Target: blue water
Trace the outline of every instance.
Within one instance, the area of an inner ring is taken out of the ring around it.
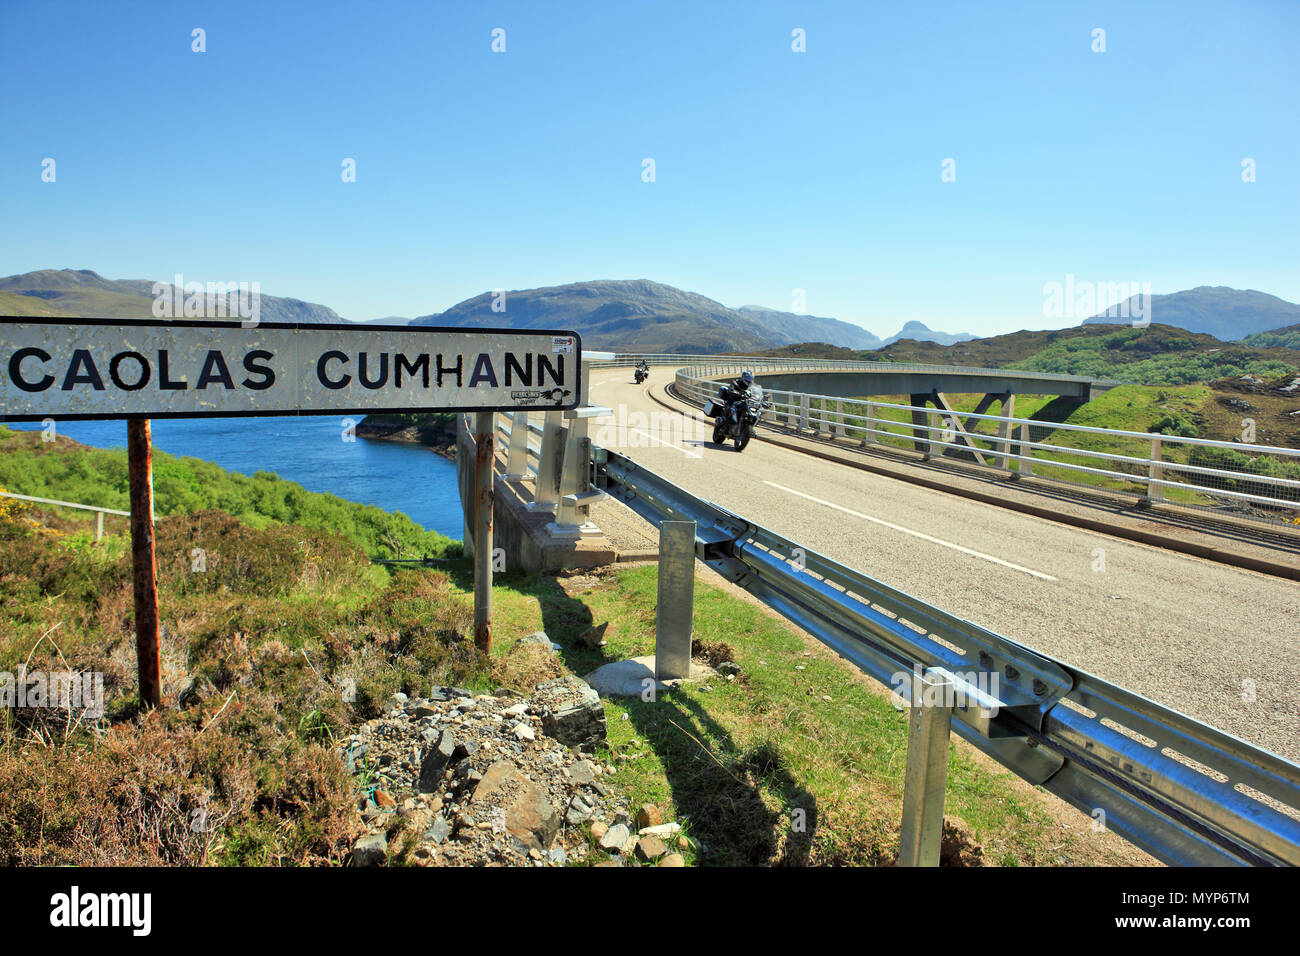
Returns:
[[[156,419],[151,422],[154,447],[174,455],[200,458],[246,475],[266,470],[315,492],[328,492],[347,500],[406,514],[420,525],[459,541],[463,536],[463,516],[459,498],[455,464],[424,447],[362,439],[346,442],[342,439],[341,419],[324,416],[211,419]],[[126,447],[126,421],[60,422],[57,433],[88,445],[105,448]],[[40,423],[15,423],[10,428],[40,430]]]

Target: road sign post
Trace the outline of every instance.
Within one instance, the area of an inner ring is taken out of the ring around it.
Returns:
[[[475,417],[475,439],[476,453],[474,473],[474,537],[473,554],[474,568],[475,646],[484,653],[491,653],[491,626],[493,535],[493,467],[494,457],[493,412],[478,412]]]
[[[0,421],[128,419],[132,550],[141,699],[149,706],[160,703],[156,558],[153,539],[150,427],[151,418],[286,416],[455,411],[476,413],[476,458],[472,515],[466,515],[467,537],[472,537],[475,563],[475,641],[483,651],[491,649],[493,412],[539,409],[555,415],[582,405],[581,340],[573,331],[322,324],[260,323],[250,326],[228,321],[0,318]]]
[[[131,508],[130,522],[139,695],[143,706],[158,707],[161,702],[161,687],[156,562],[153,515],[151,426],[148,419],[133,418],[128,421],[128,473]]]

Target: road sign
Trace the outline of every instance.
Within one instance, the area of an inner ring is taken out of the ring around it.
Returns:
[[[412,326],[262,323],[246,328],[235,322],[0,317],[0,421],[284,415],[365,414],[373,412],[504,411],[527,408],[571,409],[580,405],[581,338],[573,331],[444,328]]]
[[[581,342],[577,332],[361,325],[240,324],[225,322],[0,317],[0,421],[59,419],[127,419],[131,526],[140,697],[145,706],[160,706],[156,564],[153,527],[150,418],[454,411],[477,411],[475,557],[475,594],[476,642],[490,650],[493,431],[491,411],[536,408],[565,411],[581,404]]]

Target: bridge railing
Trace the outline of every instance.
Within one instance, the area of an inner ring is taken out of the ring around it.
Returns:
[[[1040,372],[938,364],[815,359],[774,358],[770,356],[754,356],[682,355],[670,353],[645,353],[617,352],[608,364],[620,366],[632,365],[643,359],[652,365],[667,365],[688,366],[704,374],[717,374],[741,367],[773,373],[784,371],[941,372],[951,374],[1014,376],[1021,378],[1071,384],[1092,383],[1110,386],[1121,384],[1087,377]]]
[[[893,690],[903,703],[924,708],[916,689],[943,683],[953,691],[951,729],[1027,781],[1054,793],[1092,818],[1094,827],[1110,829],[1169,865],[1300,865],[1300,767],[1207,725],[921,601],[688,492],[616,451],[596,448],[597,480],[616,498],[654,524],[666,519],[696,522],[696,556]]]
[[[590,404],[590,366],[613,363],[614,354],[584,350],[581,385],[582,405],[571,410],[525,409],[494,415],[494,434],[498,447],[506,449],[506,480],[532,483],[532,500],[526,503],[530,511],[553,514],[555,519],[546,525],[546,532],[555,538],[577,538],[603,533],[591,518],[590,507],[607,495],[592,485],[592,455],[588,427],[592,419],[611,415],[612,409]],[[466,517],[466,541],[471,541],[468,524],[469,478],[471,456],[467,454],[472,426],[468,416],[461,416],[458,431],[458,469],[462,504]]]
[[[882,446],[910,447],[931,460],[946,459],[1002,472],[1009,477],[1033,476],[1038,479],[1141,495],[1147,501],[1220,512],[1267,523],[1291,523],[1300,518],[1300,449],[1111,429],[1002,415],[938,410],[932,407],[782,390],[764,390],[773,405],[759,424],[864,450]],[[768,369],[741,362],[678,368],[673,386],[677,396],[697,405],[716,395],[719,385],[749,367],[760,373]]]

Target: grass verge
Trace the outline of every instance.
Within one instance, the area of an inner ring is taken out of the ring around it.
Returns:
[[[687,860],[709,865],[878,865],[896,859],[906,750],[906,719],[870,679],[764,610],[701,579],[697,580],[694,633],[703,653],[715,660],[734,659],[743,668],[737,680],[714,679],[659,695],[656,700],[607,699],[610,734],[606,758],[618,768],[614,779],[635,805],[653,802],[684,826],[693,843]],[[609,661],[653,653],[657,568],[646,566],[582,573],[563,578],[507,576],[494,591],[495,630],[500,634],[520,635],[542,628],[561,646],[564,666],[582,675]],[[1133,863],[1136,855],[1113,835],[1093,834],[1087,818],[1069,811],[1065,823],[1046,808],[1042,796],[968,747],[954,745],[950,758],[947,810],[982,847],[985,862],[1002,865],[1106,864]],[[607,622],[604,647],[588,648],[576,639],[590,627]],[[512,640],[498,641],[493,654],[506,654]]]

